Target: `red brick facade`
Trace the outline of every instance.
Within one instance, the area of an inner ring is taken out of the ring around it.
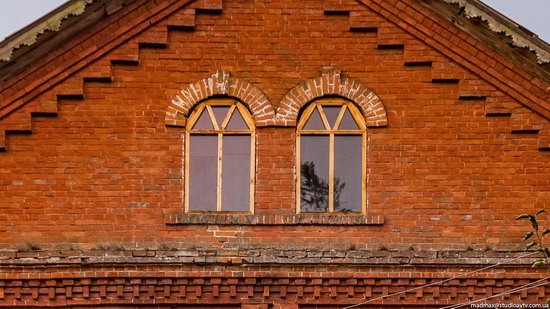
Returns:
[[[155,308],[167,305],[241,308],[336,308],[418,287],[523,255],[522,236],[527,228],[514,220],[517,214],[550,207],[550,85],[500,55],[415,0],[283,1],[201,0],[135,1],[101,20],[0,84],[0,175],[0,306],[148,305]],[[367,213],[354,215],[296,214],[295,182],[296,122],[303,107],[315,99],[331,96],[343,97],[357,104],[367,122]],[[184,128],[192,107],[210,97],[235,97],[249,108],[256,124],[255,214],[189,214],[184,212]],[[548,276],[542,271],[530,270],[528,257],[504,261],[503,266],[375,301],[376,307],[439,307],[493,295]],[[540,303],[550,296],[550,288],[543,286],[497,298],[490,301]]]

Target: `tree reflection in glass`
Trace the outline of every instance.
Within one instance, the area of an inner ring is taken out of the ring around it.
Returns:
[[[301,211],[308,212],[325,212],[329,210],[329,195],[328,190],[329,168],[329,140],[328,136],[320,135],[303,135],[301,138],[301,189],[300,194],[301,198]]]
[[[299,144],[299,162],[298,179],[299,183],[298,210],[302,212],[362,212],[365,201],[365,189],[364,142],[366,135],[366,127],[357,108],[350,102],[334,99],[327,99],[314,102],[305,109],[298,124]]]
[[[320,178],[315,171],[315,164],[309,160],[301,164],[301,199],[302,211],[309,212],[315,211],[316,212],[323,212],[328,211],[328,184],[326,180]]]
[[[326,212],[328,209],[328,194],[329,186],[327,181],[321,178],[316,174],[314,162],[308,161],[301,164],[301,200],[302,210],[306,212]],[[345,182],[342,182],[340,178],[335,178],[334,183],[334,205],[335,211],[351,211],[351,210],[341,206],[340,197],[345,186]]]

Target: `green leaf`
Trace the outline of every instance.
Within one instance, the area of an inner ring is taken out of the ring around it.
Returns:
[[[547,300],[547,304],[550,305],[550,298],[548,299]]]
[[[522,214],[518,216],[517,215],[516,220],[524,219],[528,219],[530,215],[528,214]]]
[[[550,257],[550,249],[546,247],[547,248],[542,249],[544,250],[543,254],[544,253],[546,257]]]
[[[533,241],[530,242],[530,243],[526,245],[526,250],[530,250],[529,249],[537,244],[537,242]]]
[[[548,228],[547,228],[543,230],[542,235],[543,236],[549,233],[550,233],[550,229]]]
[[[541,260],[537,260],[539,261],[535,261],[532,265],[532,268],[536,268],[545,266],[546,262],[545,264],[545,261]]]
[[[530,231],[526,233],[524,239],[522,240],[526,241],[527,240],[534,235],[534,232]]]
[[[537,216],[542,213],[546,212],[546,210],[545,209],[541,209],[536,213],[536,217]]]

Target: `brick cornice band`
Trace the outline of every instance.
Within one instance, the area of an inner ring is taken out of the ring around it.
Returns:
[[[374,92],[358,81],[341,77],[340,71],[329,71],[316,78],[308,80],[290,90],[281,100],[277,114],[277,123],[287,126],[292,126],[296,125],[298,114],[301,108],[308,103],[324,96],[336,95],[347,99],[357,104],[361,109],[366,119],[368,127],[382,127],[387,125],[387,119],[385,107],[380,99]]]
[[[295,126],[300,109],[313,100],[321,97],[335,95],[345,98],[357,104],[365,117],[368,127],[382,127],[387,125],[387,119],[385,107],[379,97],[371,90],[361,83],[355,80],[343,78],[338,70],[327,72],[316,78],[308,80],[290,90],[281,100],[276,114],[272,104],[261,90],[246,81],[231,77],[231,73],[219,70],[208,77],[187,85],[176,95],[172,99],[166,111],[165,122],[166,126],[173,126],[184,127],[186,123],[186,116],[194,105],[213,96],[224,95],[236,98],[249,107],[258,127],[269,126]]]
[[[413,274],[410,269],[400,268],[400,272],[386,273],[377,268],[358,268],[343,274],[328,274],[320,277],[318,270],[314,272],[308,268],[287,272],[282,270],[272,275],[263,268],[256,270],[244,270],[235,267],[224,270],[210,271],[206,274],[196,269],[183,269],[179,266],[167,268],[154,265],[148,266],[127,265],[129,267],[111,266],[107,268],[87,267],[86,272],[63,268],[49,268],[32,275],[26,273],[0,278],[0,307],[12,307],[123,306],[194,306],[205,303],[214,306],[238,306],[242,304],[241,308],[268,308],[259,306],[247,307],[248,303],[263,304],[271,302],[280,306],[274,308],[291,308],[287,304],[307,304],[340,306],[357,304],[368,299],[379,299],[372,304],[420,308],[419,303],[425,308],[439,308],[452,303],[460,303],[504,293],[500,302],[538,303],[549,296],[548,288],[542,285],[532,292],[522,291],[510,292],[511,288],[536,283],[543,275],[532,277],[524,272],[514,273],[519,268],[512,268],[506,272],[483,272],[476,278],[457,277],[452,280],[447,280],[458,273],[440,272]],[[415,292],[404,293],[411,290]]]
[[[275,118],[275,112],[271,103],[263,92],[253,85],[241,79],[231,77],[230,73],[222,70],[218,70],[208,77],[187,85],[176,95],[172,99],[166,112],[165,123],[168,126],[185,126],[186,120],[186,116],[194,105],[208,98],[219,95],[224,95],[236,98],[249,107],[256,122],[256,126],[265,126],[272,125]]]

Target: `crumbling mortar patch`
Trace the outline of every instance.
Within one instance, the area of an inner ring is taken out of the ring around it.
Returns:
[[[373,250],[360,250],[332,249],[321,247],[302,248],[288,244],[276,247],[248,245],[244,248],[237,248],[215,249],[204,247],[198,247],[182,248],[168,251],[144,249],[122,250],[106,246],[104,251],[58,251],[22,252],[0,251],[0,266],[19,265],[35,265],[120,264],[153,264],[164,263],[226,264],[243,263],[302,264],[306,265],[322,263],[338,264],[373,265],[384,265],[388,264],[397,265],[475,265],[501,263],[503,259],[520,257],[524,251],[495,250],[489,252],[485,250],[462,250],[450,251],[397,249]],[[514,265],[530,265],[530,257],[520,259],[511,259],[505,264]]]

